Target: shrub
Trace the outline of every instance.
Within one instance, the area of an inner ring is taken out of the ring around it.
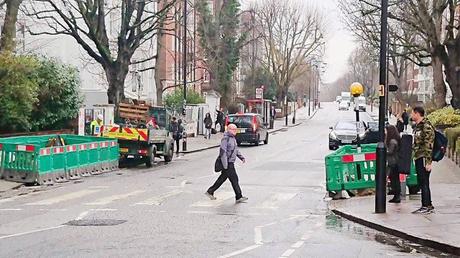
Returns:
[[[37,96],[38,83],[37,82],[35,70],[39,65],[37,61],[34,57],[24,56],[15,56],[7,54],[2,54],[0,57],[0,132],[4,133],[8,132],[27,131],[31,129],[31,113],[36,102],[38,101]]]
[[[428,120],[436,127],[454,127],[458,125],[460,125],[460,110],[456,110],[451,107],[446,107],[442,109],[439,109],[431,113],[427,116]]]

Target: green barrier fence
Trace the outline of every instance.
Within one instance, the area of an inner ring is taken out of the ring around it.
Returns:
[[[113,139],[72,135],[44,135],[42,136],[28,136],[5,138],[0,138],[0,176],[6,180],[29,183],[49,184],[66,181],[70,179],[75,179],[93,174],[97,174],[118,169],[118,162],[119,154],[117,141]],[[60,139],[64,142],[64,146],[55,146],[47,147],[51,143],[59,145]]]
[[[327,191],[356,190],[370,188],[375,188],[376,160],[376,144],[368,144],[362,146],[362,150],[359,154],[355,146],[343,146],[336,151],[325,158],[326,168],[326,185]],[[412,164],[411,171],[406,180],[406,184],[409,186],[413,186],[417,185],[417,178],[414,164]]]

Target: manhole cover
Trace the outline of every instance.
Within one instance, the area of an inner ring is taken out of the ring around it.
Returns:
[[[73,220],[66,223],[65,224],[65,225],[74,226],[113,226],[121,224],[126,222],[127,220],[104,219],[85,219],[83,220]]]

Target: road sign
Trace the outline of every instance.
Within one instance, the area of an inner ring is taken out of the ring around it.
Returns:
[[[384,85],[380,85],[379,88],[379,96],[381,97],[385,96],[385,86]]]
[[[263,88],[256,88],[256,94],[255,98],[258,99],[263,99]]]

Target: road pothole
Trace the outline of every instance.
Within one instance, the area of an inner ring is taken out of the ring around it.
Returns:
[[[114,226],[119,225],[126,222],[127,220],[106,219],[83,219],[81,220],[73,220],[66,223],[65,224],[65,225],[72,226]]]

